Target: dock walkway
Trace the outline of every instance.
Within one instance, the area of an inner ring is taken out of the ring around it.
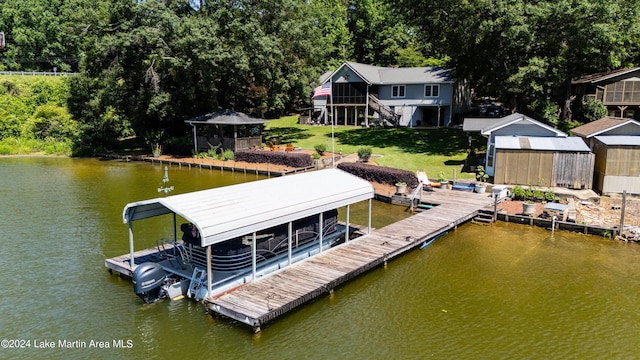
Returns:
[[[408,218],[373,231],[370,235],[361,237],[276,273],[264,277],[216,297],[210,298],[205,301],[208,310],[252,326],[255,331],[260,331],[261,325],[323,294],[330,293],[335,287],[412,249],[420,246],[429,240],[475,217],[480,209],[490,207],[493,203],[491,195],[443,189],[425,193],[421,200],[438,206],[418,213]]]

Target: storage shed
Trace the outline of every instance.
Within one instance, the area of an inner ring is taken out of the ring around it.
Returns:
[[[495,147],[494,183],[528,185],[550,187],[558,187],[578,189],[591,189],[595,156],[579,137],[570,137],[566,138],[556,137],[502,136],[495,136]]]
[[[594,189],[602,193],[621,193],[625,191],[634,194],[640,194],[640,122],[632,119],[611,117],[606,117],[573,129],[571,132],[584,139],[595,155],[594,178]]]

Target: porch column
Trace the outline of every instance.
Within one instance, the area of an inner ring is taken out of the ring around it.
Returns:
[[[369,86],[367,83],[366,88],[365,109],[365,115],[364,113],[365,119],[365,127],[367,128],[369,127],[368,118],[369,100]]]
[[[193,131],[194,146],[195,154],[199,153],[198,152],[197,135],[196,125],[192,123]]]

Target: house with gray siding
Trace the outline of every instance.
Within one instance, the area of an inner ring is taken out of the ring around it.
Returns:
[[[335,118],[335,125],[373,126],[378,125],[416,127],[420,126],[443,127],[452,125],[455,117],[470,106],[470,92],[466,86],[466,82],[453,78],[450,69],[435,67],[421,67],[407,68],[375,66],[352,62],[345,62],[340,67],[323,75],[320,80],[321,84],[330,84],[331,96],[314,96],[315,122],[329,124]]]

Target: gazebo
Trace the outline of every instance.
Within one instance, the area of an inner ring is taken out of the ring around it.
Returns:
[[[194,147],[196,153],[203,151],[207,151],[212,147],[216,147],[220,146],[225,150],[230,149],[234,152],[238,150],[257,148],[261,147],[262,143],[262,137],[261,133],[263,125],[269,120],[251,116],[241,112],[237,112],[233,110],[221,110],[216,112],[196,117],[185,121],[193,127]],[[198,126],[202,129],[198,132]]]

